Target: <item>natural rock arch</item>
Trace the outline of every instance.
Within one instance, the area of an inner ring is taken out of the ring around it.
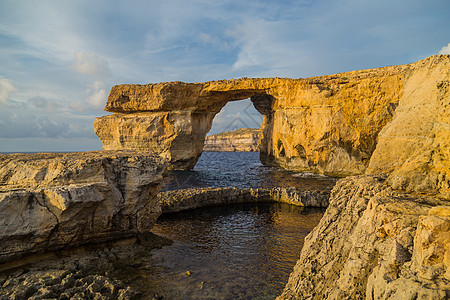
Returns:
[[[239,89],[227,88],[231,81],[223,81],[203,84],[175,82],[150,85],[124,85],[112,87],[105,110],[115,113],[98,119],[94,123],[95,131],[102,141],[104,150],[117,149],[129,149],[146,151],[156,153],[168,160],[172,169],[190,169],[194,167],[202,152],[206,135],[211,128],[214,117],[228,102],[242,100],[250,98],[257,110],[265,116],[270,116],[273,98],[262,89],[252,88],[243,88]],[[241,79],[233,82],[241,82]]]
[[[143,85],[120,85],[112,87],[105,110],[115,113],[98,119],[94,123],[95,131],[102,141],[104,150],[121,149],[134,149],[156,153],[168,160],[171,169],[189,169],[194,167],[202,152],[205,137],[211,127],[214,117],[228,102],[250,98],[257,110],[265,116],[261,126],[262,134],[260,153],[262,163],[303,171],[310,171],[332,175],[360,174],[364,172],[369,158],[374,149],[374,141],[378,132],[392,117],[392,107],[396,106],[401,96],[402,86],[400,68],[387,67],[382,69],[363,71],[305,79],[285,79],[279,78],[253,79],[247,78],[196,83],[173,82]]]
[[[441,55],[431,57],[413,64],[350,72],[303,79],[271,78],[246,78],[195,83],[171,82],[142,85],[120,85],[112,87],[105,110],[114,114],[97,119],[94,123],[95,131],[102,141],[104,150],[121,149],[136,149],[155,153],[167,159],[172,169],[190,169],[195,165],[202,151],[205,137],[211,126],[213,118],[227,102],[250,98],[256,109],[265,116],[261,126],[262,138],[260,148],[261,162],[267,165],[275,165],[299,171],[307,171],[335,176],[355,175],[364,173],[371,161],[370,172],[384,172],[378,166],[387,165],[393,168],[390,172],[402,165],[411,153],[400,153],[402,162],[391,164],[398,158],[390,157],[387,161],[380,155],[391,152],[377,146],[379,133],[392,119],[399,104],[418,101],[415,97],[423,98],[424,103],[445,103],[435,99],[435,95],[447,100],[445,72],[450,64],[450,56]],[[414,145],[414,138],[404,139],[397,129],[398,138],[383,138],[383,143],[401,141]],[[372,155],[377,147],[378,154],[374,160]],[[437,73],[436,77],[430,77],[431,72]],[[412,146],[406,149],[416,149]]]

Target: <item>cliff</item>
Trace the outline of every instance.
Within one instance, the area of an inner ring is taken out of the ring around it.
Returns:
[[[124,151],[59,153],[20,154],[0,155],[0,263],[29,254],[73,247],[88,243],[95,243],[133,236],[150,230],[161,212],[159,204],[156,199],[158,185],[161,181],[165,166],[161,160],[150,155]]]
[[[264,115],[260,148],[261,159],[263,163],[301,171],[309,171],[331,175],[363,174],[376,144],[377,134],[390,119],[403,93],[403,76],[409,66],[395,66],[384,68],[302,79],[268,78],[246,78],[198,83],[173,82],[142,85],[120,85],[112,87],[105,110],[114,114],[97,119],[94,123],[95,131],[102,141],[104,150],[127,149],[135,149],[155,152],[169,161],[172,169],[190,169],[195,165],[203,149],[206,134],[210,129],[214,117],[227,102],[250,98],[257,110]]]
[[[450,295],[450,208],[448,201],[429,196],[413,194],[395,190],[387,184],[384,178],[375,176],[361,176],[341,179],[333,189],[328,207],[324,216],[315,229],[307,236],[298,261],[282,294],[278,299],[447,299]]]
[[[429,95],[438,96],[447,89],[446,71],[449,66],[449,55],[438,55],[407,65],[395,66],[301,79],[271,78],[246,78],[195,83],[170,82],[144,85],[121,84],[112,88],[105,109],[114,114],[97,119],[94,123],[95,132],[101,138],[104,150],[123,149],[136,149],[154,152],[167,159],[172,169],[190,169],[195,165],[203,149],[205,137],[211,126],[214,117],[227,102],[250,98],[256,109],[265,117],[261,128],[262,136],[259,152],[263,163],[300,171],[308,171],[335,176],[357,175],[365,173],[378,141],[378,135],[385,125],[392,120],[399,103],[413,103],[412,98]],[[429,127],[443,122],[435,119]],[[371,170],[378,170],[377,165],[372,165]],[[435,174],[440,174],[442,168],[438,168]]]
[[[378,133],[378,141],[369,163],[366,176],[352,177],[340,180],[332,191],[327,211],[317,227],[307,237],[298,262],[280,299],[450,299],[450,155],[450,71],[449,56],[436,56],[408,66],[407,71],[403,76],[403,94],[393,115],[393,119]]]
[[[209,136],[206,137],[204,146],[203,151],[238,151],[251,152],[258,151],[258,143],[260,139],[261,134],[259,129],[242,128],[235,131],[221,133]]]

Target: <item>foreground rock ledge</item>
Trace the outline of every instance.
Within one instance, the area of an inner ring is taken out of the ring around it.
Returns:
[[[155,198],[158,185],[162,180],[163,173],[166,167],[160,159],[147,154],[125,151],[21,154],[0,155],[0,263],[31,253],[50,251],[62,248],[68,248],[92,242],[97,243],[131,236],[150,230],[160,213],[160,207]]]

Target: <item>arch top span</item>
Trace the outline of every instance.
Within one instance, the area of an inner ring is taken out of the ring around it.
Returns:
[[[117,113],[166,111],[182,110],[202,112],[219,112],[224,105],[230,101],[235,101],[250,98],[259,94],[270,94],[278,84],[278,78],[261,79],[253,78],[242,78],[240,79],[213,81],[202,83],[166,82],[146,85],[130,84],[116,85],[111,89],[105,109],[107,111]]]

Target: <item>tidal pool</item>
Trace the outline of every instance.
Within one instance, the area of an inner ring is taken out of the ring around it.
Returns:
[[[154,233],[170,238],[174,241],[173,245],[153,250],[147,264],[135,270],[134,283],[141,290],[147,290],[150,295],[157,294],[165,299],[273,299],[281,293],[296,262],[299,257],[305,236],[313,229],[324,213],[323,209],[303,208],[281,203],[258,203],[221,206],[199,209],[161,216],[153,229]]]

